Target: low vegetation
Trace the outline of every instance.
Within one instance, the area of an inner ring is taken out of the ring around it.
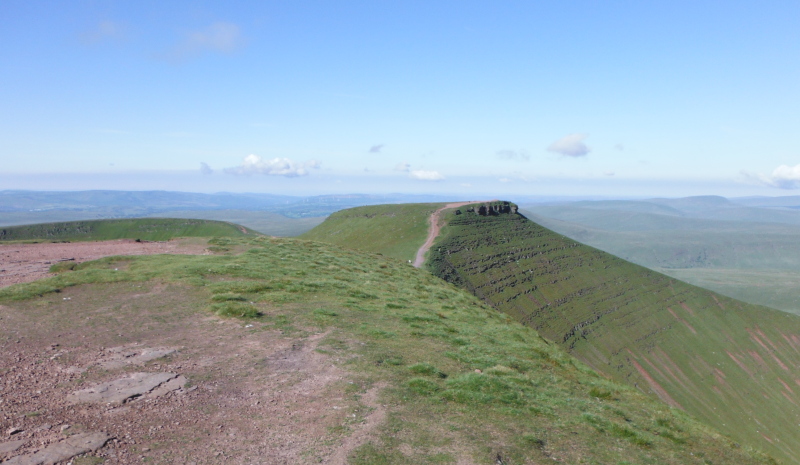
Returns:
[[[112,257],[79,265],[52,278],[0,290],[0,304],[24,312],[28,308],[47,313],[52,321],[73,316],[60,313],[61,293],[68,289],[73,299],[136,283],[165,284],[184,293],[188,300],[207,302],[197,308],[197,318],[206,318],[211,312],[241,322],[249,331],[273,331],[276,337],[305,337],[313,332],[326,334],[317,349],[348,373],[350,382],[341,395],[357,398],[368,387],[380,387],[379,404],[386,408],[384,420],[347,458],[355,464],[482,463],[519,464],[543,463],[738,464],[775,463],[768,456],[730,440],[678,410],[595,372],[531,329],[486,305],[468,293],[406,263],[393,259],[316,242],[262,237],[218,239],[216,246],[228,249],[226,254],[198,256],[158,256]],[[346,435],[359,425],[345,423],[333,433]],[[2,342],[7,343],[18,336],[7,333]],[[109,306],[107,299],[92,299],[99,305]]]
[[[29,225],[0,228],[0,241],[74,241],[132,239],[152,241],[162,241],[180,237],[188,237],[239,236],[256,234],[255,232],[235,224],[208,220],[186,219],[157,219],[125,219],[78,221]]]
[[[438,208],[445,204],[417,204],[383,205],[353,208],[334,213],[320,225],[299,237],[306,239],[323,241],[341,246],[370,252],[374,252],[402,260],[414,260],[417,250],[425,241],[428,231],[428,218]]]

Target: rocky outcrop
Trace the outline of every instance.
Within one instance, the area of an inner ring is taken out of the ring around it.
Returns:
[[[518,211],[518,206],[509,202],[502,201],[500,202],[493,202],[479,205],[473,209],[467,210],[469,212],[473,212],[480,216],[495,216],[503,214],[516,214]]]

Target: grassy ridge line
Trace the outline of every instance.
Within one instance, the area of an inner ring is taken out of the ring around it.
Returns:
[[[432,213],[447,204],[441,203],[410,204],[358,207],[333,213],[323,223],[299,237],[306,239],[326,242],[354,249],[378,253],[405,261],[414,261],[418,249],[425,242],[428,232],[429,218]]]
[[[51,293],[71,286],[71,295],[147,280],[183,286],[187,293],[206,295],[209,310],[225,315],[251,315],[252,331],[267,331],[297,337],[323,331],[329,334],[319,348],[348,371],[355,386],[385,385],[380,402],[388,409],[385,423],[348,458],[351,464],[502,463],[509,465],[558,461],[567,463],[730,464],[774,463],[769,457],[736,444],[689,417],[626,386],[605,379],[533,331],[488,307],[470,294],[396,260],[316,242],[262,237],[217,239],[210,243],[219,247],[249,249],[241,255],[112,257],[79,265],[77,269],[52,278],[0,290],[0,303],[23,311],[27,305],[57,311],[61,299]]]
[[[179,237],[191,237],[240,236],[258,234],[253,231],[238,225],[218,221],[189,219],[151,219],[125,219],[80,221],[40,224],[0,228],[0,241],[80,241],[126,239],[136,239],[154,241],[161,241]]]
[[[438,276],[467,289],[496,308],[535,329],[599,371],[650,392],[741,441],[763,449],[794,463],[800,455],[800,438],[795,432],[800,419],[800,317],[737,301],[673,279],[561,236],[519,215],[491,217],[472,215],[450,216],[430,254],[429,268]]]

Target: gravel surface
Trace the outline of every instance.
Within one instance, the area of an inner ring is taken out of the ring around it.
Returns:
[[[112,241],[21,244],[0,244],[0,287],[4,287],[14,284],[33,281],[54,275],[48,271],[51,265],[63,261],[74,261],[78,263],[116,255],[184,254],[202,254],[207,253],[205,245],[185,241],[153,242],[137,242],[133,240],[118,240]]]

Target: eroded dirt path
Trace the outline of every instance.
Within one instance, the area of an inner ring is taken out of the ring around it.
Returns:
[[[30,282],[53,275],[49,272],[50,265],[63,261],[73,261],[78,263],[115,255],[185,254],[195,255],[207,253],[205,244],[196,241],[182,240],[163,242],[137,242],[133,239],[108,241],[59,243],[4,244],[0,244],[0,288],[19,283]]]
[[[424,259],[425,255],[429,250],[438,236],[441,228],[440,221],[441,214],[444,210],[461,207],[467,205],[479,203],[484,203],[493,201],[494,200],[485,201],[472,201],[452,203],[446,205],[433,212],[429,218],[430,226],[428,236],[425,243],[420,248],[417,252],[413,267],[420,268],[424,263]]]

